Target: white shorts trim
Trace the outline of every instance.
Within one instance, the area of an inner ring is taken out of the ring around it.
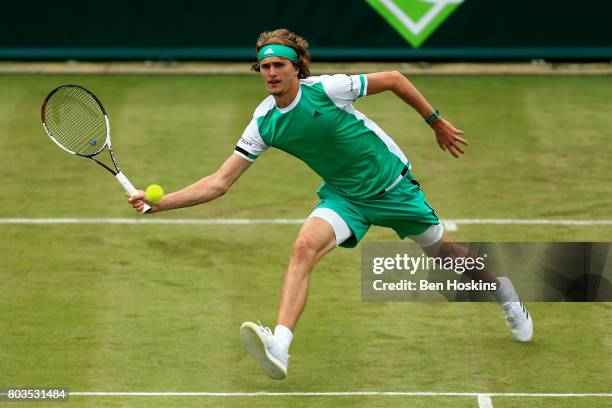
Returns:
[[[430,225],[427,230],[420,234],[412,236],[408,236],[412,239],[417,243],[423,248],[433,245],[441,239],[445,229],[442,223]]]
[[[351,230],[345,221],[334,211],[328,208],[316,208],[309,216],[308,218],[315,217],[321,218],[329,223],[332,227],[334,231],[336,239],[336,246],[338,246],[350,238],[353,234]]]

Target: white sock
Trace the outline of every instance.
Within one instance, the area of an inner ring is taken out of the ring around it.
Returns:
[[[499,288],[495,291],[491,292],[493,297],[501,307],[506,308],[510,306],[512,302],[518,302],[519,300],[518,296],[513,286],[511,281],[506,277],[499,277],[498,280],[500,283]]]
[[[291,343],[293,338],[293,334],[290,329],[283,325],[277,325],[274,332],[274,336],[278,343],[283,349],[284,353],[288,353],[289,347]]]

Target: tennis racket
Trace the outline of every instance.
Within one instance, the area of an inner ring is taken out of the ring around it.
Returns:
[[[118,165],[112,149],[110,133],[110,124],[105,110],[99,99],[90,91],[79,85],[68,84],[59,86],[50,92],[45,99],[41,111],[41,117],[44,130],[54,143],[69,153],[92,160],[110,172],[119,182],[128,194],[132,195],[136,193],[136,189],[121,171]],[[96,158],[107,147],[114,167],[112,168],[103,163]],[[151,208],[146,203],[141,213],[145,213]]]

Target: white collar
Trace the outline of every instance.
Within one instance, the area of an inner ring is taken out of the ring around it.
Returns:
[[[277,109],[282,113],[284,113],[288,112],[294,108],[298,103],[301,97],[302,93],[301,87],[301,83],[299,83],[298,93],[297,94],[293,101],[287,106],[285,108],[281,108],[276,105]]]

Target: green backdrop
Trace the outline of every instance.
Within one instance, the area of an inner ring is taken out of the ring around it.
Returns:
[[[464,0],[418,48],[414,48],[366,0],[311,0],[307,2],[269,0],[265,2],[243,1],[224,2],[143,0],[92,2],[61,0],[54,2],[6,2],[3,6],[0,28],[0,58],[13,59],[253,59],[253,47],[259,32],[285,26],[304,35],[311,43],[313,56],[318,59],[510,59],[514,58],[585,59],[612,59],[612,31],[609,20],[612,13],[612,2],[600,0],[585,2],[546,0]],[[422,0],[394,0],[398,4],[419,3],[418,7],[433,7]]]

